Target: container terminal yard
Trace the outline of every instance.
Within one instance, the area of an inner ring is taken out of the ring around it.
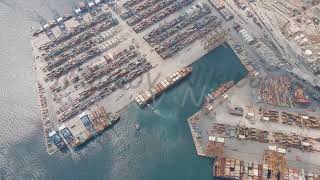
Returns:
[[[260,0],[156,0],[123,0],[108,2],[96,0],[79,3],[73,15],[54,15],[55,21],[42,20],[40,30],[36,30],[31,41],[34,57],[46,145],[49,155],[66,148],[75,149],[120,119],[118,112],[132,102],[142,107],[168,89],[187,77],[193,71],[189,65],[213,49],[226,42],[230,45],[248,71],[248,75],[238,82],[229,81],[221,84],[220,88],[204,97],[202,109],[188,119],[188,122],[198,155],[214,158],[213,176],[241,179],[319,179],[320,169],[320,114],[319,105],[320,99],[319,86],[320,82],[318,70],[319,60],[317,59],[318,47],[316,40],[318,36],[318,5],[298,0],[275,0],[271,3]],[[269,12],[276,21],[270,20]]]
[[[222,20],[207,1],[182,0],[176,1],[165,0],[161,1],[145,0],[147,1],[118,1],[114,3],[99,1],[79,3],[73,15],[64,15],[60,17],[56,12],[54,16],[55,20],[51,22],[42,20],[40,30],[35,31],[31,40],[35,62],[42,113],[45,138],[48,153],[52,154],[61,149],[75,149],[88,140],[101,132],[119,119],[118,112],[132,102],[137,102],[141,107],[151,100],[189,75],[193,71],[189,65],[212,49],[224,43],[224,37],[225,31],[221,29]],[[210,47],[204,48],[203,42],[209,34],[212,40]],[[191,45],[195,52],[190,52]],[[185,55],[192,57],[186,60]],[[100,109],[93,112],[93,108]],[[213,39],[217,40],[213,44]],[[147,92],[152,92],[152,96]]]

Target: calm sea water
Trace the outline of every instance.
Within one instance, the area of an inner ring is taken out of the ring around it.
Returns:
[[[45,150],[37,98],[30,43],[30,27],[37,25],[38,18],[34,10],[46,17],[50,17],[50,9],[57,9],[61,12],[70,10],[73,4],[71,0],[42,1],[38,0],[21,1],[15,0],[0,0],[0,24],[1,28],[0,39],[0,129],[0,179],[76,179],[147,180],[159,179],[176,180],[196,179],[207,180],[212,179],[212,160],[197,156],[186,119],[200,109],[200,103],[204,95],[213,90],[221,83],[228,80],[240,80],[246,73],[244,68],[230,48],[221,46],[193,64],[193,73],[185,80],[165,93],[152,104],[155,110],[151,112],[150,108],[141,109],[134,104],[129,105],[121,114],[122,118],[115,126],[88,144],[78,152],[68,156],[58,153],[51,157],[48,156]],[[141,126],[140,131],[136,131],[135,125],[138,121]]]

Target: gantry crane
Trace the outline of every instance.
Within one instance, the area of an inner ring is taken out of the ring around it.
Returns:
[[[280,177],[287,169],[287,161],[284,153],[282,153],[276,150],[272,150],[268,149],[270,150],[266,150],[264,156],[264,163],[270,166],[271,170],[271,176],[272,180],[276,180],[278,179],[277,176],[279,173]]]

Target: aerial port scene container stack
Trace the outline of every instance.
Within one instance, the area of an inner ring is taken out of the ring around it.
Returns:
[[[317,25],[317,20],[307,23],[305,19],[310,17],[313,11],[313,7],[298,5],[281,0],[272,0],[276,5],[264,1],[224,0],[121,0],[117,1],[87,1],[78,5],[73,11],[72,15],[55,15],[55,21],[41,21],[41,28],[33,33],[32,44],[46,147],[49,155],[67,149],[76,151],[85,144],[123,119],[118,112],[133,102],[142,109],[170,89],[189,78],[193,71],[192,64],[198,59],[219,46],[230,46],[246,69],[247,75],[239,81],[228,80],[220,83],[217,88],[203,96],[200,110],[186,120],[189,126],[197,154],[214,160],[212,167],[213,176],[226,178],[252,180],[279,179],[320,179],[320,92],[319,61],[317,57],[319,45],[311,39],[320,37],[315,31],[306,31],[307,27]],[[274,8],[273,16],[279,20],[276,24],[264,12]],[[278,9],[285,9],[281,14]]]

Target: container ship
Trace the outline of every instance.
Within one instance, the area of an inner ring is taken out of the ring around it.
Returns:
[[[53,132],[49,133],[49,136],[51,140],[60,150],[65,148],[66,146],[66,145],[63,140],[60,136],[56,131],[51,131]]]
[[[232,87],[233,87],[234,83],[234,81],[229,81],[225,83],[224,83],[216,90],[210,94],[209,93],[206,97],[205,95],[204,101],[205,103],[209,103],[213,101],[222,95]]]
[[[170,76],[157,83],[150,89],[149,90],[140,92],[140,93],[135,99],[138,105],[142,107],[152,99],[162,94],[163,92],[179,82],[180,81],[186,77],[192,72],[192,68],[190,67],[186,67],[184,68],[179,70]]]

